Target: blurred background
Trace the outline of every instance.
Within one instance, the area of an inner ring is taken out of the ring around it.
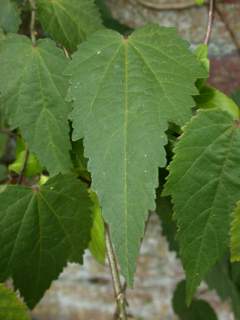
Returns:
[[[38,320],[111,320],[115,309],[110,273],[108,266],[102,266],[93,260],[90,254],[86,253],[84,266],[70,264],[64,271],[59,280],[54,282],[41,302],[33,312],[33,319]],[[162,320],[170,320],[177,319],[172,310],[171,303],[171,298],[177,282],[184,277],[181,266],[174,252],[170,252],[166,240],[162,234],[158,216],[153,214],[150,220],[138,262],[138,266],[134,289],[127,289],[127,295],[129,306],[129,311],[133,319]],[[105,19],[105,23],[110,27],[128,32],[132,29],[150,22],[166,26],[174,26],[184,38],[190,41],[192,45],[200,44],[204,38],[208,15],[207,6],[197,6],[193,0],[96,0]],[[210,83],[230,95],[234,94],[235,98],[240,102],[240,0],[217,1],[214,26],[209,49],[211,64],[211,70]],[[207,287],[203,284],[198,291],[198,295],[209,301],[217,312],[220,320],[232,320],[233,318],[229,305],[220,301],[215,292],[207,292]]]

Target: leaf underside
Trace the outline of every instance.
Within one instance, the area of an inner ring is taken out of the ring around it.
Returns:
[[[233,213],[233,217],[231,225],[231,261],[233,262],[240,261],[240,201],[239,201]]]
[[[116,32],[108,30],[100,31],[91,36],[88,41],[81,44],[67,70],[67,74],[71,76],[71,86],[69,92],[69,99],[73,100],[74,109],[71,116],[73,123],[73,139],[77,140],[83,137],[86,155],[89,160],[88,167],[92,175],[93,183],[93,189],[98,195],[105,220],[110,226],[111,234],[122,272],[128,283],[132,285],[141,238],[144,233],[144,226],[149,210],[155,208],[155,189],[158,184],[158,166],[164,167],[166,163],[164,146],[168,140],[165,134],[169,121],[182,125],[191,115],[191,108],[195,105],[191,96],[198,92],[194,84],[197,78],[207,76],[205,72],[188,49],[188,44],[178,37],[174,29],[168,28],[161,28],[156,25],[149,25],[134,32],[129,38],[125,38]]]
[[[37,191],[30,188],[21,186],[8,186],[0,194],[0,281],[6,280],[9,276],[13,277],[15,288],[19,289],[29,307],[34,307],[54,279],[56,279],[69,259],[76,262],[82,262],[82,257],[85,248],[87,248],[90,238],[91,226],[91,203],[86,188],[81,182],[71,175],[63,176],[59,175],[51,179]]]
[[[93,0],[56,0],[52,1],[46,0],[37,0],[37,9],[39,19],[45,31],[49,33],[52,37],[55,40],[71,51],[76,49],[78,44],[85,40],[88,35],[102,28],[102,24],[99,11]]]
[[[178,228],[178,238],[180,245],[180,253],[187,276],[187,298],[189,303],[200,282],[210,269],[222,256],[228,247],[229,239],[230,217],[236,202],[240,197],[240,177],[238,166],[240,159],[240,132],[239,121],[235,121],[230,114],[219,109],[212,109],[199,112],[186,128],[183,135],[175,147],[175,156],[169,168],[170,172],[164,194],[172,195]]]
[[[9,35],[0,45],[0,88],[2,107],[13,129],[19,127],[31,151],[37,155],[40,161],[49,171],[53,175],[61,172],[63,173],[68,172],[71,167],[71,162],[69,152],[70,147],[69,136],[69,128],[67,118],[71,107],[64,100],[68,84],[66,78],[61,75],[66,66],[68,61],[61,50],[57,48],[52,40],[39,40],[37,46],[33,47],[30,40],[27,37],[18,35]]]

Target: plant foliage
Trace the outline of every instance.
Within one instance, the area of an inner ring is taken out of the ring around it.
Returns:
[[[193,297],[201,281],[205,279],[210,289],[215,289],[222,300],[230,299],[236,320],[240,319],[240,267],[240,219],[239,215],[240,187],[240,115],[235,94],[235,102],[220,91],[206,84],[209,70],[208,47],[200,44],[194,53],[187,42],[181,38],[173,28],[148,25],[133,31],[114,20],[103,0],[60,0],[31,0],[25,1],[1,0],[0,5],[0,245],[0,282],[12,278],[14,286],[29,307],[33,308],[69,262],[82,263],[85,249],[89,249],[93,257],[103,265],[107,256],[119,262],[121,272],[129,286],[133,285],[138,256],[150,212],[156,209],[170,248],[181,258],[186,274],[186,282],[179,284],[174,295],[173,306],[180,319],[216,319],[215,312],[206,302]],[[29,319],[25,308],[9,290],[0,285],[0,318],[6,320]],[[114,253],[106,252],[112,245],[105,245],[105,225],[110,232]],[[195,1],[200,5],[205,1]]]

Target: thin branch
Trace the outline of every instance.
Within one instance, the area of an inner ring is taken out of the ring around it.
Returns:
[[[239,53],[240,53],[240,43],[236,36],[234,31],[231,27],[226,18],[220,7],[216,4],[215,7],[215,9],[219,17],[225,25],[226,29],[230,35],[232,40],[232,41],[236,47]]]
[[[118,311],[118,319],[121,320],[127,320],[128,318],[126,310],[126,302],[125,291],[122,287],[118,268],[116,258],[113,247],[112,243],[108,226],[105,223],[105,229],[106,247],[108,260],[111,272],[113,283],[114,290],[115,294],[116,303]]]
[[[209,3],[208,20],[207,30],[206,33],[204,41],[204,44],[208,45],[211,35],[213,26],[214,18],[214,12],[215,4],[215,0],[210,0]]]
[[[23,181],[25,170],[26,172],[29,156],[29,150],[27,149],[26,148],[25,155],[23,166],[19,175],[17,182],[17,184],[21,185]]]
[[[36,16],[36,4],[35,0],[29,0],[29,2],[31,9],[31,13],[30,30],[31,38],[33,46],[36,46],[36,32],[35,28]]]
[[[179,2],[180,1],[176,1],[176,3],[157,3],[152,1],[144,0],[138,0],[138,2],[142,5],[151,9],[158,10],[179,10],[186,9],[191,7],[196,6],[196,4],[195,0],[187,0]]]
[[[64,55],[65,53],[66,58],[71,59],[70,55],[65,47],[63,47]]]
[[[9,129],[5,128],[0,128],[0,133],[8,135],[10,137],[15,137],[18,135]]]

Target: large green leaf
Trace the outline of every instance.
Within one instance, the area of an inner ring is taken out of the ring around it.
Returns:
[[[176,220],[178,225],[178,239],[180,243],[180,253],[187,276],[187,292],[189,302],[200,282],[209,270],[224,253],[228,246],[229,240],[230,216],[236,202],[240,197],[240,173],[239,169],[240,155],[240,131],[239,120],[235,120],[230,114],[219,109],[203,110],[190,122],[175,149],[176,154],[170,166],[170,171],[164,195],[172,195]]]
[[[6,32],[17,32],[19,28],[21,21],[20,16],[20,12],[18,8],[17,7],[16,3],[15,3],[11,0],[1,0],[0,3],[0,28],[1,28]]]
[[[175,291],[174,294],[172,304],[173,304],[173,308],[175,312],[179,317],[179,319],[184,320],[217,320],[217,316],[215,312],[209,304],[205,301],[201,299],[194,299],[189,307],[187,306],[185,301],[186,291],[186,285],[185,281],[181,281],[177,286]]]
[[[76,140],[84,136],[85,153],[88,159],[88,167],[92,175],[93,183],[93,189],[98,195],[105,220],[109,224],[113,241],[121,267],[122,272],[126,278],[128,283],[132,284],[141,239],[143,235],[145,222],[148,215],[148,209],[155,209],[155,189],[158,184],[158,167],[166,164],[164,145],[168,142],[165,133],[169,121],[175,122],[182,125],[190,116],[194,102],[191,96],[198,93],[194,84],[197,77],[205,77],[205,72],[196,60],[195,56],[188,50],[188,44],[178,37],[174,29],[150,25],[135,31],[129,38],[125,38],[116,32],[108,30],[95,33],[89,40],[80,45],[78,52],[74,54],[73,59],[68,70],[72,84],[68,95],[74,102],[74,109],[71,117],[73,121],[73,139]]]
[[[2,284],[0,284],[0,320],[30,320],[30,316],[29,315],[26,307],[16,296],[11,290],[7,288]]]
[[[53,175],[60,172],[67,172],[71,166],[71,162],[69,152],[70,147],[69,136],[69,130],[67,118],[70,108],[64,99],[68,84],[66,78],[61,75],[68,62],[61,50],[57,48],[51,40],[39,40],[36,46],[32,46],[31,42],[27,37],[18,35],[10,35],[4,41],[0,43],[0,89],[4,111],[7,116],[12,128],[19,127],[31,151],[35,153],[41,162],[50,172]]]
[[[78,44],[84,40],[85,40],[88,35],[102,28],[101,18],[98,10],[93,0],[56,0],[52,1],[46,0],[37,0],[37,6],[39,19],[45,31],[46,31],[57,41],[72,51],[76,49]]]
[[[240,201],[238,202],[233,214],[233,219],[231,225],[231,261],[233,262],[240,261]]]
[[[56,279],[69,259],[76,262],[82,262],[82,256],[85,248],[87,248],[90,237],[92,219],[91,218],[91,202],[86,188],[81,182],[71,175],[63,176],[59,175],[50,179],[45,185],[33,189],[21,186],[7,186],[0,195],[0,278],[3,282],[7,277],[12,276],[14,280],[15,287],[19,289],[29,307],[33,307],[39,300],[45,291],[50,285],[52,280]]]

